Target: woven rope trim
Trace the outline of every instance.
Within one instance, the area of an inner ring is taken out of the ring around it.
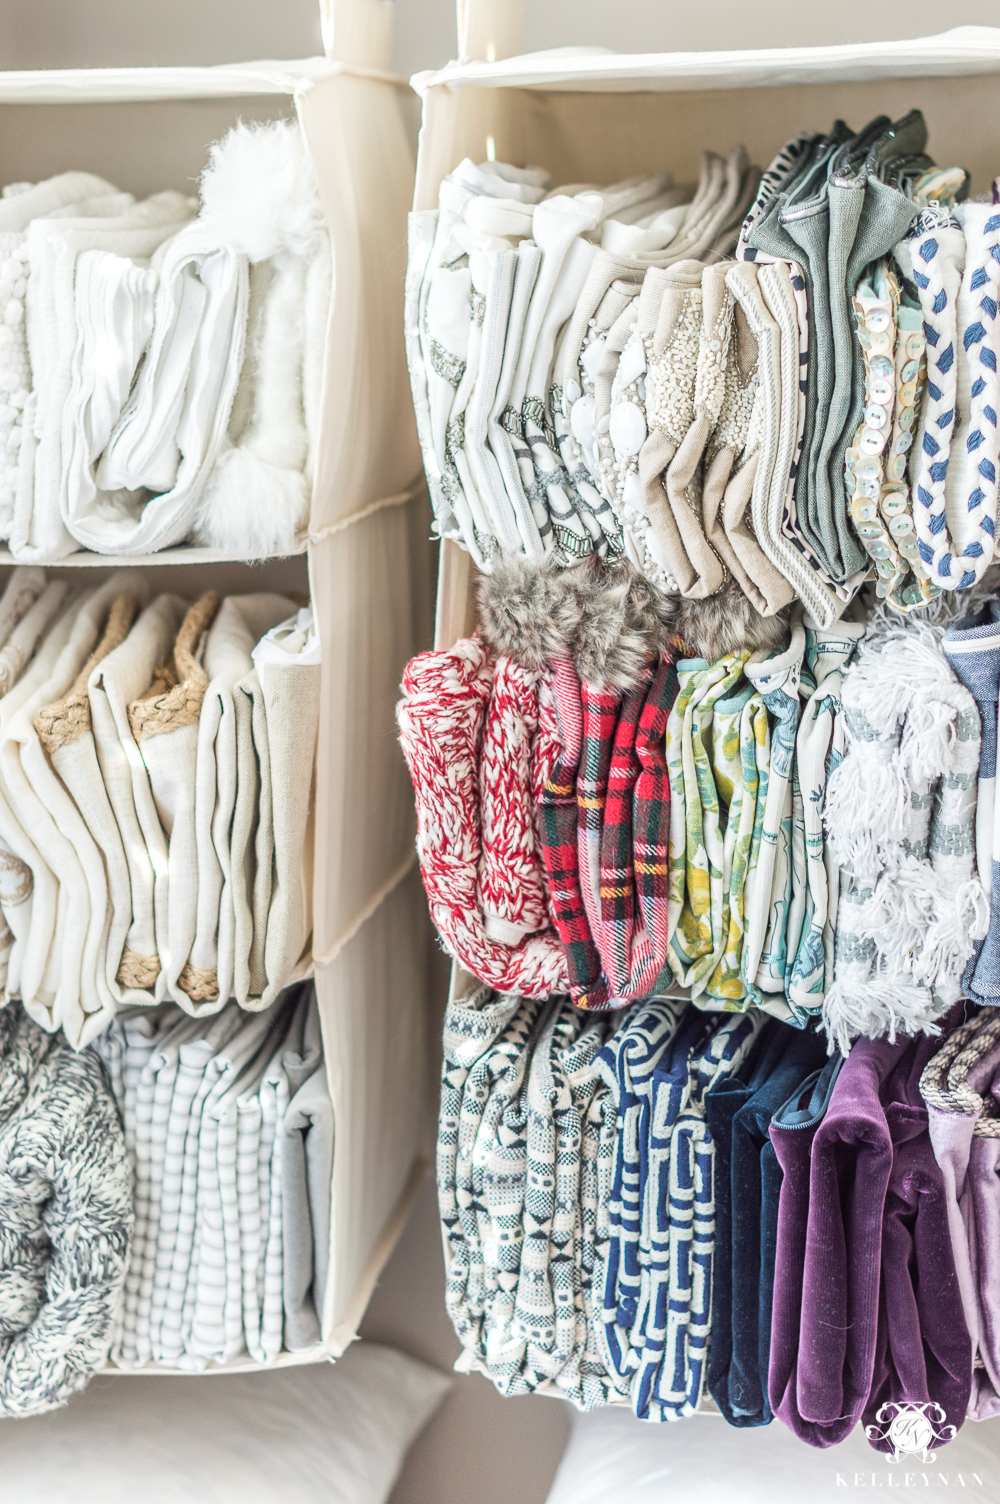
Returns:
[[[130,725],[136,742],[197,722],[208,682],[207,675],[194,656],[199,639],[214,617],[219,605],[219,596],[214,592],[207,592],[188,610],[178,633],[171,663],[157,670],[149,689],[127,709]]]
[[[968,1086],[968,1076],[973,1066],[989,1051],[1000,1036],[1000,1017],[984,1022],[978,1018],[959,1027],[951,1034],[925,1068],[920,1081],[921,1094],[927,1103],[947,1113],[978,1113],[983,1126],[974,1128],[975,1136],[1000,1136],[1000,1121],[997,1117],[1000,1107],[989,1094],[985,1098]]]
[[[959,1111],[976,1112],[983,1129],[978,1134],[974,1128],[974,1136],[1000,1136],[1000,1125],[996,1122],[1000,1107],[987,1086],[985,1095],[981,1095],[968,1085],[968,1076],[974,1065],[992,1049],[1000,1036],[1000,1018],[994,1017],[981,1024],[974,1036],[956,1056],[949,1071],[949,1089],[954,1097]]]
[[[953,1061],[975,1035],[978,1025],[974,1020],[958,1027],[945,1041],[925,1067],[920,1079],[919,1088],[924,1101],[948,1113],[956,1110],[956,1101],[954,1093],[949,1087],[948,1078]]]
[[[218,976],[216,968],[204,969],[193,967],[190,963],[186,963],[179,976],[178,985],[194,1002],[216,1001],[219,997]]]
[[[346,530],[382,510],[405,504],[425,490],[426,482],[422,475],[405,490],[373,502],[347,517],[320,529],[306,534],[306,542],[311,545],[315,545]]]
[[[117,982],[123,987],[151,990],[161,969],[159,957],[155,955],[149,956],[133,952],[126,947],[123,953],[117,974]]]
[[[137,596],[126,594],[115,599],[111,606],[103,635],[67,694],[41,709],[34,719],[34,725],[42,744],[50,754],[56,749],[74,742],[91,729],[91,716],[87,686],[91,673],[108,655],[124,641],[138,612],[140,603]]]

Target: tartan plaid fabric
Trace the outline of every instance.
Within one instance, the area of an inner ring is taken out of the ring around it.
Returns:
[[[636,689],[624,698],[615,732],[601,842],[600,884],[601,926],[599,945],[605,971],[617,999],[643,997],[652,987],[668,955],[667,912],[669,818],[669,792],[664,745],[666,721],[679,688],[673,655],[662,657],[657,666],[649,665]]]
[[[608,964],[601,945],[601,908],[600,887],[601,843],[615,735],[622,703],[631,697],[610,688],[598,688],[582,683],[581,688],[583,727],[582,747],[577,783],[577,831],[580,884],[585,912],[604,970]],[[605,975],[597,987],[576,1000],[579,1006],[592,1008],[608,1006],[615,991]]]
[[[653,664],[649,662],[644,668],[636,685],[624,695],[615,729],[608,779],[608,790],[601,838],[600,909],[602,925],[632,925],[636,906],[634,860],[632,838],[632,797],[639,770],[637,747],[637,734],[643,709],[653,678]],[[615,971],[609,971],[609,977],[614,983]]]
[[[577,788],[583,741],[582,688],[572,660],[567,654],[552,659],[556,704],[563,750],[540,799],[540,821],[543,861],[549,880],[551,896],[551,918],[565,955],[569,977],[569,991],[577,1006],[599,1006],[606,1004],[609,994],[582,897],[579,866]]]

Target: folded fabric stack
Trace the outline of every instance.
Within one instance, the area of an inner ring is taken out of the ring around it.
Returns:
[[[792,487],[782,467],[782,484],[793,492],[777,515],[789,563],[793,549],[800,559],[789,577],[808,606],[838,615],[869,569],[866,553],[875,561],[881,591],[901,610],[921,602],[920,581],[926,579],[923,557],[914,548],[912,509],[908,489],[917,479],[906,459],[924,394],[924,341],[915,288],[899,288],[887,261],[892,252],[908,264],[907,251],[897,249],[926,205],[945,211],[968,191],[963,170],[939,171],[926,154],[927,127],[919,110],[896,122],[878,116],[857,136],[839,120],[826,137],[808,132],[789,145],[776,161],[742,233],[740,255],[758,267],[763,282],[770,266],[784,264],[799,285],[808,332],[803,341],[804,406]]]
[[[950,1238],[944,1180],[933,1151],[919,1089],[921,1074],[938,1047],[931,1039],[859,1040],[841,1069],[819,1123],[806,1100],[808,1085],[791,1122],[778,1115],[770,1135],[783,1173],[779,1202],[770,1361],[770,1401],[775,1413],[804,1440],[823,1447],[845,1438],[860,1420],[877,1449],[894,1450],[879,1424],[885,1404],[923,1403],[935,1408],[940,1426],[961,1426],[971,1398],[973,1355]],[[947,1019],[952,1028],[962,1017],[958,1008]]]
[[[611,573],[531,571],[507,562],[482,583],[480,633],[449,650],[424,654],[407,666],[398,713],[401,739],[418,799],[418,856],[433,915],[450,955],[486,984],[538,999],[564,992],[580,1008],[612,1009],[659,989],[723,1012],[756,1007],[803,1028],[817,1014],[844,1054],[858,1035],[937,1030],[937,1022],[962,992],[985,999],[997,993],[989,899],[979,873],[992,864],[991,802],[980,809],[986,868],[976,864],[976,797],[996,744],[979,727],[996,723],[997,670],[988,678],[995,626],[938,625],[856,603],[836,626],[821,628],[799,605],[770,623],[771,647],[723,650],[733,633],[710,631],[703,615],[672,610],[626,562]],[[982,660],[987,678],[975,696],[959,682]]]
[[[942,1173],[948,1225],[965,1323],[971,1337],[974,1364],[969,1415],[978,1420],[1000,1414],[1000,1329],[995,1262],[1000,1213],[1000,1017],[983,1014],[955,1030],[927,1064],[920,1079],[920,1092],[927,1106],[931,1144]]]
[[[295,551],[306,525],[320,395],[324,336],[331,281],[329,240],[311,163],[297,124],[238,126],[213,148],[198,202],[168,190],[140,202],[91,174],[70,172],[36,185],[14,184],[0,198],[0,438],[5,460],[0,478],[0,532],[16,558],[35,563],[57,560],[81,547],[101,553],[133,556],[193,540],[248,559]]]
[[[438,1186],[446,1249],[448,1309],[464,1348],[458,1367],[487,1374],[504,1394],[561,1393],[581,1408],[630,1401],[639,1415],[666,1420],[693,1412],[701,1397],[710,1324],[713,1244],[713,1140],[705,1124],[704,1096],[712,1084],[739,1068],[761,1026],[760,1014],[719,1023],[668,999],[652,998],[621,1022],[612,1014],[589,1015],[558,996],[544,1001],[482,990],[450,1004],[446,1017],[438,1155]]]
[[[599,1067],[617,1107],[609,1241],[601,1261],[603,1337],[610,1366],[625,1386],[635,1414],[649,1420],[676,1420],[697,1411],[704,1387],[712,1317],[716,1184],[715,1141],[706,1121],[707,1092],[740,1069],[763,1023],[758,1013],[716,1024],[694,1010],[683,1012],[683,1005],[654,999],[638,1008],[599,1056]]]
[[[446,1255],[446,1304],[464,1350],[458,1366],[487,1373],[504,1395],[542,1391],[564,1395],[585,1409],[617,1399],[623,1388],[601,1360],[594,1311],[598,1251],[608,1235],[611,1160],[615,1130],[613,1103],[594,1060],[615,1029],[613,1016],[587,1016],[558,996],[545,1001],[482,989],[449,1005],[444,1025],[444,1054],[437,1154],[438,1187]]]
[[[36,568],[18,568],[0,599],[0,965],[5,996],[21,998],[28,1013],[47,1030],[62,1029],[77,1048],[103,1029],[118,1007],[172,1000],[192,1014],[218,1012],[230,997],[251,1010],[268,1008],[305,958],[310,927],[302,856],[309,820],[318,711],[319,650],[308,613],[285,597],[263,593],[220,599],[209,593],[193,604],[171,593],[152,597],[147,578],[137,571],[118,571],[98,588],[74,588]]]
[[[135,1225],[125,1291],[110,1355],[120,1367],[137,1368],[153,1362],[195,1370],[248,1353],[256,1362],[271,1363],[282,1350],[299,1351],[318,1344],[328,1266],[334,1128],[314,988],[305,983],[284,993],[268,1012],[249,1017],[232,1003],[208,1023],[185,1015],[174,1006],[124,1010],[92,1045],[107,1066],[135,1177]]]
[[[647,312],[646,343],[653,341],[660,298],[671,288],[677,306],[663,327],[662,348],[686,304],[696,309],[686,343],[697,356],[702,264],[731,253],[761,177],[739,147],[726,159],[705,152],[698,185],[674,185],[669,174],[632,179],[605,189],[547,190],[548,176],[489,162],[477,168],[467,159],[441,183],[439,210],[412,215],[407,290],[407,338],[414,402],[440,535],[461,540],[482,568],[504,551],[573,562],[592,553],[646,555],[646,529],[629,527],[626,514],[639,484],[635,463],[647,434],[641,406],[612,415],[613,391],[621,357],[620,389],[636,382],[647,369],[642,339],[625,356],[647,270],[660,296]],[[648,552],[666,578],[668,563],[655,539]],[[724,364],[716,357],[717,410],[723,396]],[[624,496],[631,458],[632,486]]]
[[[433,916],[452,954],[488,984],[536,997],[567,990],[583,1007],[606,1008],[650,991],[666,959],[666,849],[670,800],[662,741],[677,686],[670,621],[657,615],[646,588],[624,578],[603,618],[567,601],[562,623],[552,625],[540,650],[495,652],[479,635],[444,653],[424,653],[407,667],[398,714],[402,743],[418,795],[418,851]]]
[[[927,127],[919,110],[894,123],[881,115],[856,134],[839,120],[826,136],[807,131],[785,145],[763,175],[738,147],[725,159],[706,151],[698,185],[674,185],[668,173],[605,187],[557,188],[539,171],[465,160],[441,184],[438,209],[411,215],[406,304],[407,347],[416,416],[440,536],[460,542],[486,573],[510,553],[567,567],[594,553],[611,560],[624,554],[658,589],[706,602],[723,600],[748,620],[777,613],[797,595],[820,628],[830,628],[872,572],[879,596],[903,614],[979,579],[993,557],[1000,437],[995,420],[1000,216],[990,203],[968,202],[965,170],[937,168],[926,153]]]
[[[920,623],[892,627],[877,621],[845,678],[842,695],[846,754],[830,779],[825,815],[830,850],[840,867],[833,985],[828,988],[822,1009],[829,1031],[843,1051],[858,1034],[934,1031],[933,1021],[963,994],[963,973],[990,925],[990,904],[977,871],[975,816],[978,771],[981,759],[980,715],[972,694],[958,679],[942,647],[942,628]]]
[[[862,1422],[875,1449],[892,1451],[879,1416],[886,1405],[923,1405],[947,1440],[965,1421],[998,1412],[990,1237],[996,1230],[996,1165],[975,1159],[977,1143],[988,1149],[1000,1104],[987,1094],[1000,1060],[998,1025],[948,1013],[943,1047],[930,1039],[860,1040],[844,1058],[827,1059],[821,1034],[791,1028],[758,1012],[722,1021],[675,1000],[652,997],[619,1015],[588,1015],[558,996],[545,1001],[482,990],[448,1005],[438,1149],[438,1186],[446,1250],[448,1307],[464,1349],[459,1368],[484,1372],[504,1394],[562,1393],[581,1409],[628,1403],[643,1420],[676,1420],[697,1411],[707,1389],[730,1424],[747,1428],[779,1418],[812,1446],[831,1446]]]
[[[779,1196],[782,1174],[769,1134],[771,1122],[786,1121],[806,1091],[823,1101],[842,1063],[838,1055],[827,1064],[821,1040],[813,1031],[797,1033],[769,1022],[760,1032],[755,1050],[739,1071],[722,1077],[704,1096],[705,1117],[715,1148],[715,1210],[716,1232],[707,1388],[729,1423],[740,1428],[767,1424],[772,1417],[768,1388]]]
[[[989,910],[989,928],[977,927],[975,951],[961,980],[965,995],[980,1004],[994,1004],[1000,997],[1000,912],[991,902],[992,893],[1000,890],[1000,837],[994,827],[997,760],[998,693],[1000,686],[1000,602],[988,600],[981,608],[955,623],[944,635],[942,646],[947,660],[975,702],[981,726],[975,828],[975,851],[979,877]]]

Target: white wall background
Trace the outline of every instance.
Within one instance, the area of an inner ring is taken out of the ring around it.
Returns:
[[[0,63],[4,68],[224,62],[267,57],[297,57],[320,51],[318,8],[310,0],[109,0],[2,0],[0,7]],[[631,51],[799,45],[918,36],[969,23],[991,24],[1000,21],[997,0],[954,0],[945,7],[933,0],[910,0],[904,5],[877,4],[872,0],[838,0],[824,5],[801,0],[715,0],[705,5],[671,0],[529,0],[525,24],[524,51],[577,44]],[[402,75],[443,64],[455,53],[454,5],[451,0],[396,0],[395,66]]]
[[[193,63],[300,57],[321,51],[317,0],[25,0],[0,0],[0,66],[7,68]],[[877,5],[871,0],[839,0],[825,5],[794,0],[715,0],[707,5],[660,0],[529,0],[523,50],[580,44],[630,51],[764,46],[874,40],[923,35],[965,23],[1000,23],[999,0],[953,0],[945,8],[933,0],[911,0],[904,6]],[[419,1441],[392,1501],[400,1504],[542,1504],[566,1437],[566,1419],[562,1406],[548,1399],[503,1400],[479,1377],[461,1379],[434,1423]],[[443,1276],[433,1190],[428,1184],[371,1304],[363,1330],[371,1337],[395,1344],[448,1368],[459,1350],[443,1308]],[[455,54],[454,0],[396,0],[395,68],[404,75],[443,64]]]

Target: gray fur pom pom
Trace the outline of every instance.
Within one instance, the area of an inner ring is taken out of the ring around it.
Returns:
[[[581,606],[579,626],[571,647],[580,678],[591,685],[626,690],[636,683],[644,663],[666,650],[676,630],[674,598],[662,595],[626,561],[607,567],[591,565],[585,570],[575,570]]]
[[[581,678],[590,685],[625,690],[636,682],[646,660],[665,651],[676,631],[676,598],[664,596],[625,561],[608,566],[595,557],[562,572],[548,563],[513,555],[495,566],[492,575],[480,577],[478,588],[480,629],[485,640],[499,653],[505,654],[529,669],[540,669],[553,655],[569,651]]]
[[[479,622],[482,636],[497,652],[532,670],[540,670],[552,656],[567,651],[579,625],[580,604],[574,578],[576,571],[562,571],[546,562],[533,561],[521,555],[508,555],[495,563],[491,575],[480,575],[478,583]]]
[[[666,651],[675,635],[682,637],[687,655],[713,662],[739,649],[778,650],[788,642],[787,612],[763,617],[732,578],[711,598],[696,600],[663,594],[625,560],[609,565],[595,557],[564,571],[548,562],[507,555],[478,585],[480,631],[496,652],[507,655],[528,669],[539,670],[555,655],[570,651],[581,679],[591,685],[626,691],[636,682],[645,661]]]
[[[682,599],[678,602],[676,629],[684,641],[688,656],[702,658],[711,663],[742,648],[775,650],[787,643],[789,630],[785,612],[765,618],[756,610],[735,580],[730,579],[720,592],[703,600]]]

